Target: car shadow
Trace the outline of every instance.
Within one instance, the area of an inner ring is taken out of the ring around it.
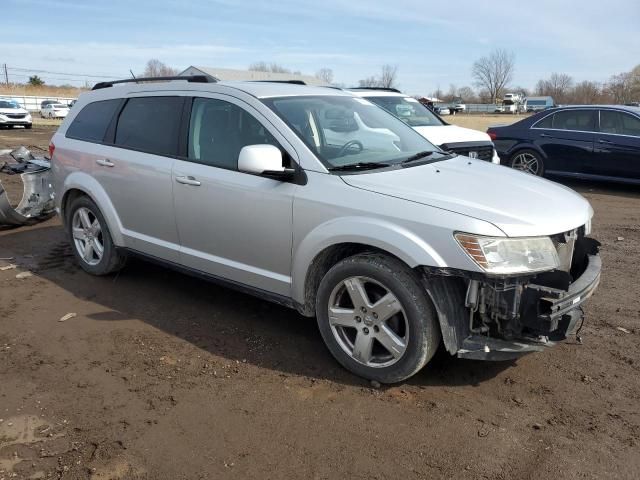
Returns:
[[[61,227],[57,226],[44,226],[37,229],[22,229],[3,233],[0,242],[7,245],[18,263],[80,299],[86,300],[103,307],[104,311],[87,315],[88,320],[99,322],[116,322],[138,319],[161,331],[182,339],[205,351],[233,362],[244,362],[282,373],[329,380],[347,385],[366,386],[368,382],[344,370],[333,358],[324,344],[314,319],[303,317],[295,311],[161,266],[132,258],[122,271],[111,276],[97,277],[85,273],[76,264]],[[440,350],[425,369],[408,381],[408,385],[437,386],[475,385],[492,378],[511,366],[513,362],[479,362],[454,358]]]
[[[601,181],[570,179],[563,177],[549,176],[548,179],[566,186],[582,194],[595,194],[629,198],[640,199],[640,185],[629,184]]]

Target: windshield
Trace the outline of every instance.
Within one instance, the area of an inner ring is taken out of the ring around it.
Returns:
[[[14,101],[10,101],[0,100],[0,108],[5,109],[16,109],[21,108],[19,104],[18,103]]]
[[[61,104],[52,104],[51,106],[54,108],[58,109],[65,108],[69,108],[65,105]]]
[[[442,152],[416,132],[364,98],[328,95],[272,98],[262,101],[287,123],[298,136],[316,155],[329,168],[360,164],[369,166],[398,164],[420,152],[437,152],[441,154],[429,160],[440,159]]]
[[[412,127],[425,126],[441,126],[445,124],[426,107],[417,100],[411,97],[389,96],[372,96],[367,99],[388,111]]]

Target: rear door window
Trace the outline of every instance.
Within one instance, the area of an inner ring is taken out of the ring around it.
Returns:
[[[554,115],[552,114],[537,122],[534,127],[537,128],[552,128],[553,120]]]
[[[640,137],[640,120],[639,118],[629,114],[621,112],[608,110],[602,110],[600,113],[600,132],[604,133],[634,136]]]
[[[154,96],[150,97],[132,98],[128,100],[119,117],[116,129],[115,140],[115,145],[121,147],[159,155],[172,156],[177,154],[179,130],[184,97],[162,97]]]
[[[586,131],[589,132],[594,131],[595,125],[595,110],[568,110],[556,112],[553,117],[552,128],[559,130]]]
[[[74,119],[66,133],[66,137],[90,142],[99,143],[103,141],[107,129],[121,101],[120,98],[90,103],[83,108]]]

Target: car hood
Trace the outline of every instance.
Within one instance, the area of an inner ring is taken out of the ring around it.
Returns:
[[[594,212],[586,199],[571,189],[545,179],[487,162],[457,156],[449,160],[405,168],[342,176],[345,182],[354,187],[458,213],[491,223],[511,237],[549,235],[567,231],[583,225],[589,221]]]
[[[26,114],[29,112],[28,111],[22,108],[15,109],[5,108],[0,108],[0,114]]]
[[[483,132],[453,125],[444,125],[440,126],[425,126],[413,127],[414,129],[433,144],[438,146],[449,143],[472,142],[482,141],[487,142],[491,142],[489,135]]]

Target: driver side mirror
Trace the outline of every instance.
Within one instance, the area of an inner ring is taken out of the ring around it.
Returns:
[[[281,150],[273,145],[267,144],[257,144],[243,147],[240,152],[238,160],[238,169],[243,172],[267,176],[271,178],[284,180],[292,178],[295,173],[295,169],[283,167],[283,158]]]

